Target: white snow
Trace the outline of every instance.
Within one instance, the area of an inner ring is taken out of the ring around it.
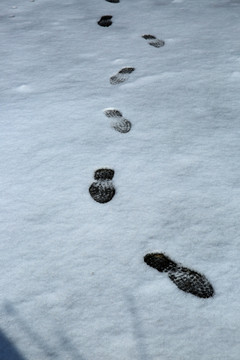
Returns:
[[[238,360],[240,355],[240,275],[240,224],[239,116],[240,62],[239,22],[240,0],[122,0],[116,4],[101,0],[0,0],[1,83],[0,131],[1,221],[0,331],[22,355],[11,357],[3,353],[0,337],[0,360],[45,360],[49,359],[72,360],[161,360]],[[214,287],[215,297],[201,300],[178,289],[167,277],[146,265],[143,260],[144,254],[155,251],[165,253],[174,260],[205,275]],[[90,197],[88,189],[93,181],[94,170],[107,166],[115,171],[113,182],[117,192],[111,203],[99,204]],[[103,111],[107,108],[119,109],[132,124],[132,130],[126,134],[115,132]],[[124,67],[136,68],[125,83],[112,86],[108,79]],[[142,38],[142,34],[151,34],[166,42],[164,47],[155,48]],[[104,15],[112,15],[112,27],[100,27],[96,22]]]

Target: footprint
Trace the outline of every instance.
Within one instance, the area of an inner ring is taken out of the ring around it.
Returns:
[[[115,109],[105,109],[104,112],[105,115],[113,120],[114,120],[112,127],[117,131],[121,133],[126,133],[130,131],[132,126],[130,121],[124,118],[122,114],[119,110]]]
[[[153,46],[158,48],[164,46],[165,44],[166,43],[162,40],[157,39],[155,36],[151,35],[144,35],[141,37],[147,40],[148,40],[149,45]]]
[[[108,26],[112,25],[112,20],[111,22],[112,16],[110,15],[104,15],[106,16],[102,16],[100,20],[98,22],[99,25],[105,27],[110,27]]]
[[[124,82],[129,79],[129,74],[130,74],[136,69],[132,67],[126,67],[122,69],[116,74],[111,77],[110,78],[110,82],[113,86],[114,85]]]
[[[119,0],[106,0],[107,2],[114,3],[119,3],[121,1]]]
[[[90,194],[95,201],[101,203],[106,203],[110,201],[113,197],[115,194],[115,189],[112,183],[112,179],[114,175],[114,170],[105,168],[95,170],[94,179],[98,181],[92,183],[92,184],[89,189]]]
[[[208,298],[214,296],[214,289],[205,276],[194,271],[184,267],[176,263],[162,253],[152,253],[145,255],[144,260],[148,265],[156,269],[160,272],[166,272],[171,280],[180,289],[188,293],[190,293],[201,298]]]

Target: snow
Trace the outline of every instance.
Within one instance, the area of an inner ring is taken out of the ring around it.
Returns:
[[[239,21],[240,2],[227,0],[122,0],[116,4],[101,0],[34,0],[2,0],[0,4],[1,78],[1,130],[0,134],[1,158],[1,229],[0,360],[56,359],[155,360],[238,360],[240,352],[239,338],[240,324],[239,236],[240,230],[239,109],[240,66]],[[143,260],[144,255],[153,251],[165,253],[175,261],[204,274],[215,288],[215,297],[201,300],[178,289],[166,276],[147,266]],[[94,180],[94,171],[105,166],[115,171],[113,182],[117,194],[109,203],[99,204],[90,197],[88,189]],[[131,132],[124,134],[114,131],[109,120],[102,111],[107,108],[118,109],[132,124]],[[135,67],[127,82],[111,86],[109,78],[125,67]],[[166,42],[164,47],[154,49],[142,36],[149,33]],[[96,22],[104,15],[113,15],[111,27],[100,27]]]

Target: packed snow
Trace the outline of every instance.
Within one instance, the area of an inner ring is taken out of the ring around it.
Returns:
[[[240,0],[122,0],[118,3],[101,0],[0,0],[1,136],[1,199],[0,360],[131,360],[238,360],[240,356],[240,261],[240,200],[239,140],[240,88]],[[180,290],[167,276],[148,266],[143,259],[146,253],[164,253],[175,261],[206,276],[216,292],[212,298],[202,299]],[[104,168],[115,170],[112,185],[117,192],[108,203],[98,203],[90,196],[89,188],[94,181],[95,170]],[[130,131],[123,133],[115,130],[105,113],[106,109],[116,109],[132,124]],[[110,79],[125,68],[135,68],[122,82],[112,84]],[[98,21],[105,15],[112,16],[110,26],[99,26]],[[162,46],[152,46],[144,35],[153,35]]]

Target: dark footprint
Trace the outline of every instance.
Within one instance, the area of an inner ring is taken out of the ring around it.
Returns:
[[[114,85],[124,82],[129,79],[129,74],[130,74],[136,69],[132,67],[126,67],[122,69],[116,74],[111,77],[110,78],[110,82],[113,86]]]
[[[208,298],[214,296],[214,290],[212,286],[205,276],[194,271],[184,267],[176,263],[162,253],[152,253],[145,255],[144,260],[148,265],[156,269],[160,272],[166,272],[171,280],[180,289],[188,293],[190,293],[201,298]]]
[[[94,178],[97,181],[92,184],[89,189],[90,194],[95,201],[101,203],[106,203],[110,201],[113,197],[115,194],[115,189],[111,181],[114,175],[114,170],[110,169],[102,168],[104,169],[99,169],[95,171]]]
[[[158,48],[164,46],[165,44],[166,43],[162,40],[157,39],[155,36],[151,35],[144,35],[141,37],[147,40],[148,40],[149,45],[153,46]]]
[[[119,3],[121,1],[119,0],[106,0],[107,2],[114,3]]]
[[[108,26],[112,25],[112,20],[111,22],[112,16],[110,15],[104,15],[106,16],[102,16],[100,20],[98,22],[99,25],[105,27],[110,27]]]
[[[112,127],[117,131],[121,133],[126,133],[130,131],[131,129],[131,122],[123,117],[122,113],[118,110],[114,109],[107,109],[103,111],[105,115],[113,120],[114,120]]]

